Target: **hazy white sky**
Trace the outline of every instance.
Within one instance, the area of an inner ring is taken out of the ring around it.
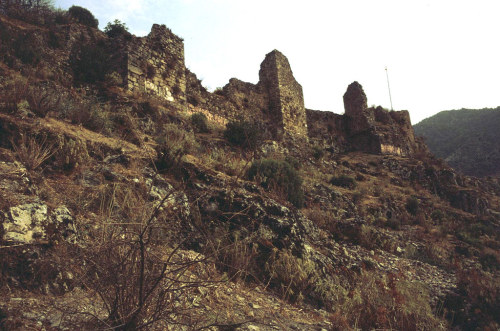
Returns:
[[[500,0],[286,0],[128,0],[55,0],[56,6],[66,9],[75,4],[89,9],[99,20],[101,28],[114,19],[119,19],[127,24],[131,32],[137,35],[147,35],[153,23],[165,24],[184,40],[186,64],[210,90],[222,86],[233,77],[253,83],[257,83],[260,64],[268,52],[278,49],[288,57],[296,79],[303,86],[306,108],[344,113],[342,97],[349,83],[356,81],[363,85],[369,103],[390,108],[385,68],[388,68],[394,110],[408,109],[414,124],[442,110],[493,107],[500,106],[500,55],[499,24]]]

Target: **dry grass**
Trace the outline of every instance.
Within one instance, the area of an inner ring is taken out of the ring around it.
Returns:
[[[47,136],[43,135],[37,135],[39,136],[25,134],[21,134],[20,139],[16,142],[12,141],[12,144],[17,160],[23,163],[28,170],[34,170],[41,166],[46,161],[56,152],[56,148],[54,144],[47,142]]]

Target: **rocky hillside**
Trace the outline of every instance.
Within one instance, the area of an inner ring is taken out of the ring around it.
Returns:
[[[414,126],[415,133],[424,137],[431,152],[443,159],[451,166],[465,174],[482,177],[487,176],[500,176],[500,107],[493,109],[485,109],[475,110],[467,109],[444,111],[426,119]]]
[[[304,140],[273,140],[263,132],[261,123],[243,120],[226,122],[193,111],[191,106],[123,88],[115,74],[97,76],[93,60],[127,35],[108,35],[92,27],[91,13],[82,9],[67,13],[44,11],[44,20],[36,13],[0,15],[0,240],[0,329],[9,330],[166,330],[348,330],[353,329],[444,330],[496,329],[500,327],[500,181],[481,179],[461,175],[422,149],[413,156],[370,154],[359,151],[343,151]],[[203,90],[204,100],[219,98]],[[76,57],[68,56],[68,44],[74,51]],[[200,102],[190,94],[185,99]]]

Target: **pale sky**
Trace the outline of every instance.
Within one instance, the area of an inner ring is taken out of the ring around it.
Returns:
[[[232,77],[257,84],[260,65],[266,54],[277,48],[289,59],[295,78],[303,86],[306,108],[332,111],[341,115],[344,111],[342,97],[349,83],[357,81],[363,86],[368,98],[368,105],[379,105],[391,109],[385,70],[387,66],[394,110],[408,109],[414,124],[442,110],[494,107],[500,106],[500,0],[285,0],[128,0],[55,0],[56,7],[67,9],[73,4],[87,8],[98,18],[101,30],[110,21],[118,19],[126,23],[131,33],[141,36],[148,34],[153,23],[164,24],[184,40],[186,66],[198,76],[209,90],[224,86]]]

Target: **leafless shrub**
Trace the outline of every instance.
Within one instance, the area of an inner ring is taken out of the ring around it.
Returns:
[[[195,323],[188,312],[190,308],[187,299],[193,296],[193,291],[202,286],[207,286],[208,281],[201,281],[192,275],[192,269],[208,259],[193,252],[191,258],[185,258],[180,248],[181,244],[172,247],[162,234],[170,227],[169,220],[174,219],[174,215],[168,212],[168,203],[172,197],[172,193],[167,194],[160,203],[146,202],[138,195],[130,192],[121,196],[119,210],[115,210],[119,194],[114,190],[108,195],[102,202],[101,214],[106,221],[91,237],[97,238],[79,250],[78,255],[84,257],[78,264],[77,272],[82,285],[97,302],[96,306],[102,306],[102,310],[91,314],[94,327],[117,330],[132,330],[147,329],[154,326],[164,328],[171,324],[191,325]],[[110,221],[118,216],[131,217],[124,221]]]

